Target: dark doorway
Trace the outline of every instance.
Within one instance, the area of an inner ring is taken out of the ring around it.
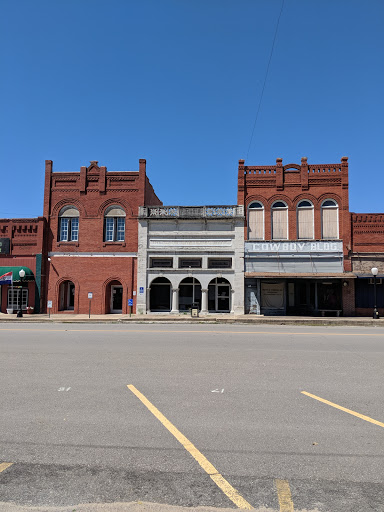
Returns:
[[[123,297],[123,287],[120,285],[111,285],[111,299],[110,312],[113,313],[122,313]]]
[[[65,281],[60,284],[59,291],[59,311],[70,310],[74,310],[74,308],[75,286],[73,282],[69,281]]]
[[[150,289],[150,311],[157,312],[169,312],[171,309],[171,284],[169,280],[162,277],[160,277],[151,282]]]
[[[302,279],[296,279],[294,280],[289,280],[287,284],[287,314],[296,315],[313,315],[316,308],[316,301],[315,297],[316,291],[316,285],[314,280]]]
[[[180,282],[179,287],[179,311],[188,311],[191,307],[193,303],[197,303],[200,310],[201,308],[201,285],[199,281],[195,278],[191,277],[192,278],[186,278]]]
[[[342,310],[342,300],[341,279],[340,281],[320,282],[318,284],[318,310]]]

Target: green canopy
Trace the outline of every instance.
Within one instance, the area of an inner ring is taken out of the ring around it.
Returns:
[[[13,281],[14,283],[18,282],[22,282],[21,281],[19,274],[19,270],[24,269],[25,273],[25,278],[24,276],[23,281],[34,281],[35,279],[34,275],[32,271],[32,270],[27,267],[23,266],[15,266],[11,267],[0,267],[0,277],[4,274],[12,271],[13,277]]]

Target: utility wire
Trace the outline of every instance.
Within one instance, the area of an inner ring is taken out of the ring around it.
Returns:
[[[284,5],[284,0],[282,0],[281,8],[280,11],[277,22],[273,41],[271,50],[267,67],[263,85],[259,102],[255,120],[253,127],[251,136],[246,157],[247,161],[252,142],[256,125],[258,118],[261,106],[265,88],[268,75],[271,62],[275,44],[276,39],[280,20]]]

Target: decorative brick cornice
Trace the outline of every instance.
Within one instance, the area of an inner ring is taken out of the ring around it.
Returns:
[[[112,189],[108,189],[108,192],[125,192],[123,193],[129,192],[133,192],[137,193],[138,191],[138,189],[124,189],[120,188],[118,189],[114,188]]]
[[[253,185],[263,187],[274,187],[275,185],[275,181],[274,179],[256,180],[247,180],[247,185]]]
[[[113,182],[120,181],[135,181],[138,179],[138,175],[137,177],[127,176],[107,176],[107,181],[111,181],[109,182],[115,181]]]
[[[292,163],[284,166],[283,167],[284,172],[288,170],[295,169],[296,171],[300,171],[301,170],[301,166],[297,164]]]
[[[384,226],[384,214],[374,214],[376,213],[368,214],[358,214],[352,213],[352,222],[355,223],[375,223],[373,224],[382,223]]]
[[[324,182],[325,180],[321,178],[312,178],[310,177],[308,181],[310,186],[317,185],[324,186],[325,184]],[[340,185],[341,183],[341,178],[327,178],[326,182]]]
[[[60,182],[68,182],[77,181],[80,179],[80,175],[76,173],[75,175],[75,173],[67,175],[62,176],[64,175],[57,173],[56,175],[55,173],[52,175],[55,182],[55,183]]]
[[[384,228],[383,230],[371,229],[367,229],[363,230],[354,230],[354,234],[383,234],[384,236]]]

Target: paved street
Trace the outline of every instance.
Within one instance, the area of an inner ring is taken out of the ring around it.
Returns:
[[[68,507],[68,512],[85,503],[146,502],[188,507],[256,508],[285,512],[307,510],[325,512],[353,512],[384,511],[383,463],[384,459],[384,399],[383,394],[384,328],[339,326],[327,327],[264,325],[156,325],[28,324],[0,324],[0,503],[0,510],[14,512],[21,507]]]

